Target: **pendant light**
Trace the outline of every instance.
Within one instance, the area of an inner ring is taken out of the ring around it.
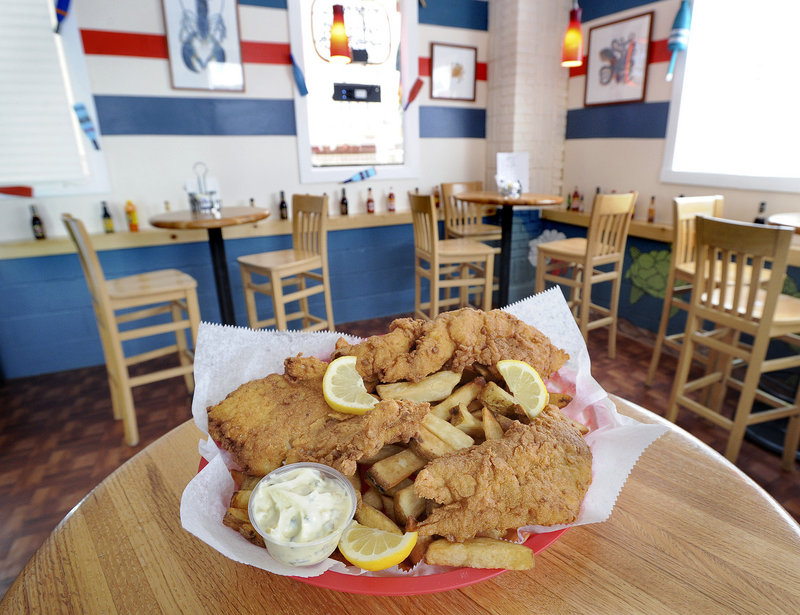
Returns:
[[[573,7],[570,12],[569,24],[563,40],[561,65],[565,67],[574,67],[581,66],[583,62],[583,39],[581,25],[581,15],[582,11],[578,4],[578,0],[573,0]]]
[[[344,18],[344,7],[340,4],[333,4],[333,22],[331,27],[330,48],[330,61],[337,63],[350,63],[352,59],[348,38],[345,31]]]

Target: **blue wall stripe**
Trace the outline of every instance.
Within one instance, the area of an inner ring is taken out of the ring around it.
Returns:
[[[175,98],[131,96],[111,96],[99,95],[94,97],[101,129],[103,136],[118,135],[296,135],[293,100],[271,99]]]
[[[277,8],[286,9],[287,5],[286,0],[238,0],[238,5],[246,5],[262,7],[273,8]]]
[[[657,103],[632,103],[580,108],[567,111],[566,139],[601,138],[665,138],[666,133],[669,102],[659,102]]]
[[[486,132],[486,109],[480,108],[446,107],[420,106],[420,138],[485,138]]]
[[[611,15],[630,9],[650,4],[654,4],[652,0],[581,0],[579,4],[582,9],[582,22],[586,22],[592,20]]]
[[[97,95],[94,99],[103,136],[122,135],[296,135],[293,101],[288,99],[170,98],[158,97]],[[453,138],[485,138],[486,111],[482,108],[469,108],[420,106],[420,138],[448,137]]]
[[[424,7],[420,5],[418,13],[418,22],[422,24],[464,28],[477,30],[488,31],[488,3],[484,0],[435,0]]]

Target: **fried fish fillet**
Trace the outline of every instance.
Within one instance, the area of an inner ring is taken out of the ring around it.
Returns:
[[[417,495],[434,500],[441,505],[416,527],[421,536],[440,535],[450,540],[462,541],[483,533],[530,525],[552,525],[571,522],[576,519],[583,499],[592,479],[591,451],[569,419],[554,406],[548,406],[528,426],[515,421],[500,440],[493,440],[437,458],[420,471],[414,483]]]
[[[321,382],[328,364],[316,358],[299,356],[285,359],[285,374],[274,374],[244,384],[208,410],[209,433],[222,448],[229,451],[237,464],[248,474],[263,475],[287,462],[314,461],[332,466],[349,475],[355,472],[357,459],[376,453],[384,444],[407,441],[416,433],[419,423],[429,409],[429,405],[389,400],[379,402],[375,409],[361,417],[337,412],[329,407],[323,395]]]
[[[545,379],[560,368],[569,357],[566,352],[554,346],[547,337],[534,327],[501,310],[481,311],[470,308],[440,314],[433,322],[406,318],[392,321],[389,334],[370,337],[357,345],[351,345],[341,338],[336,345],[335,356],[354,355],[358,358],[357,368],[366,383],[408,381],[418,382],[426,376],[442,369],[459,372],[476,363],[486,366],[492,371],[496,362],[502,359],[515,359],[527,362]]]

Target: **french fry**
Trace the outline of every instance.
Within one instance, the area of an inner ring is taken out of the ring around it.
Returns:
[[[394,502],[393,496],[385,495],[381,495],[383,507],[384,512],[389,519],[396,521],[395,515]]]
[[[532,550],[522,545],[507,542],[490,538],[473,538],[460,543],[452,542],[442,539],[436,540],[429,545],[425,555],[425,560],[428,564],[437,565],[477,568],[501,568],[511,570],[527,570],[534,567],[534,554]]]
[[[241,490],[252,490],[263,477],[264,476],[252,475],[244,475],[244,477],[239,488]]]
[[[247,523],[242,525],[238,530],[241,535],[250,542],[256,545],[261,547],[265,547],[264,540],[251,524]]]
[[[230,508],[242,509],[247,510],[250,496],[253,490],[238,490],[233,493],[230,504]]]
[[[414,482],[411,478],[405,478],[396,485],[388,489],[381,493],[382,496],[388,496],[393,497],[396,492],[410,485]]]
[[[492,412],[488,408],[484,407],[482,411],[482,423],[486,440],[491,440],[502,439],[504,432],[503,428],[502,428]]]
[[[455,449],[459,449],[466,448],[474,444],[474,439],[448,422],[429,412],[423,419],[422,424],[440,439],[449,444]]]
[[[494,416],[504,432],[515,422],[515,419],[505,416],[501,414],[494,414]]]
[[[378,509],[363,502],[363,499],[361,505],[356,509],[355,518],[358,523],[365,526],[382,530],[396,534],[403,535],[402,531],[392,519]]]
[[[405,450],[405,447],[395,444],[386,444],[374,455],[367,457],[363,457],[357,461],[358,463],[364,465],[372,465],[377,462]]]
[[[356,493],[357,494],[361,493],[362,488],[361,481],[360,473],[356,472],[352,475],[346,477],[352,485]]]
[[[474,417],[468,410],[465,404],[460,404],[455,408],[451,409],[450,423],[468,435],[473,438],[480,438],[484,436],[484,431],[482,422]]]
[[[373,486],[369,486],[366,491],[362,495],[362,501],[366,504],[371,506],[377,509],[382,509],[382,501],[380,492]]]
[[[518,414],[517,403],[513,396],[494,382],[488,382],[482,389],[478,396],[483,405],[496,414],[511,416]]]
[[[445,399],[431,408],[431,413],[440,418],[446,420],[449,418],[449,413],[450,409],[457,406],[462,403],[468,404],[473,400],[477,398],[484,386],[482,380],[473,380],[473,381],[463,385],[455,390]]]
[[[420,517],[425,511],[425,499],[418,496],[412,484],[396,492],[393,497],[394,503],[394,517],[400,526],[405,526],[409,519],[415,519]]]
[[[430,375],[417,382],[399,382],[387,384],[380,384],[376,386],[376,390],[381,399],[402,399],[417,402],[430,402],[442,400],[449,396],[462,377],[459,373],[444,370]]]
[[[548,392],[549,399],[547,403],[555,405],[560,409],[562,409],[568,405],[573,399],[571,395],[563,393]]]
[[[409,447],[418,455],[427,460],[431,460],[454,451],[454,447],[442,440],[422,424],[417,433],[409,443]]]
[[[427,461],[409,449],[405,449],[400,452],[375,463],[367,472],[367,477],[377,486],[384,491],[390,489],[415,472],[419,470],[426,465]]]
[[[223,524],[233,529],[238,530],[244,524],[248,524],[250,523],[248,511],[246,509],[234,508],[228,508],[223,518]]]

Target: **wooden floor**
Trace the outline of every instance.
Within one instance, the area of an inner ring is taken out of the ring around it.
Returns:
[[[141,438],[141,444],[131,449],[122,443],[122,425],[112,419],[104,366],[99,366],[43,376],[10,380],[0,387],[0,597],[5,592],[28,559],[62,518],[102,479],[152,441],[191,417],[191,401],[180,378],[141,387],[134,392]],[[660,414],[664,414],[675,366],[674,358],[666,356],[654,386],[647,388],[643,383],[651,353],[649,334],[623,326],[618,343],[618,357],[612,361],[606,357],[606,334],[603,329],[592,333],[589,344],[594,376],[607,391],[617,394]],[[791,474],[781,471],[778,457],[746,440],[738,465],[787,509],[796,519],[800,520],[800,470]],[[726,432],[685,412],[679,416],[679,424],[718,451],[724,450]],[[340,331],[362,336],[385,332],[390,319],[384,318],[338,326]]]

